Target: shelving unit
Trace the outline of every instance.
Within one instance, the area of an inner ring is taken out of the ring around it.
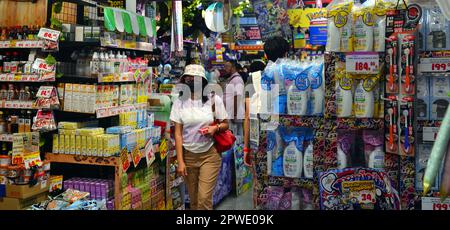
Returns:
[[[76,155],[64,154],[46,153],[46,160],[53,163],[66,163],[71,164],[90,165],[101,166],[114,167],[114,173],[115,171],[114,180],[114,189],[115,207],[120,207],[120,202],[121,192],[120,194],[121,186],[121,179],[123,173],[121,167],[121,162],[120,157],[102,157],[86,156]]]
[[[10,41],[0,41],[0,48],[42,48],[43,46],[43,42],[39,40],[12,40]]]
[[[0,74],[0,82],[25,82],[29,83],[34,82],[53,82],[55,81],[55,77],[50,77],[43,79],[42,80],[42,75],[36,74],[25,74],[15,73],[17,74],[10,73],[6,73],[4,74]]]

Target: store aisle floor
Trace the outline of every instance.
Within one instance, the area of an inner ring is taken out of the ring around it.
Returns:
[[[253,210],[252,193],[251,189],[243,194],[239,196],[231,195],[228,196],[221,202],[215,207],[215,210]]]

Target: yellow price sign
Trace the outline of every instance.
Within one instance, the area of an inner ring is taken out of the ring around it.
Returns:
[[[167,155],[168,150],[167,143],[166,139],[162,139],[160,144],[159,147],[161,160],[163,160]]]

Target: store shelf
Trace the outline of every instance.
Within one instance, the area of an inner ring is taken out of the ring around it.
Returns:
[[[1,101],[0,104],[0,108],[15,109],[38,109],[34,106],[34,102],[32,101]]]
[[[135,78],[134,77],[134,73],[130,72],[126,72],[128,73],[116,74],[102,74],[96,77],[97,76],[80,76],[68,74],[64,74],[62,78],[60,78],[61,82],[68,82],[66,83],[74,82],[78,83],[80,82],[101,83],[113,83],[132,82],[136,82]]]
[[[115,40],[115,44],[113,44],[106,42],[102,39],[101,39],[100,43],[102,47],[115,48],[125,49],[141,51],[145,51],[152,52],[153,50],[153,44],[144,42],[127,41],[123,41],[118,39]]]
[[[130,105],[126,105],[115,107],[98,109],[96,110],[96,114],[97,118],[102,118],[114,116],[118,115],[121,113],[123,113],[133,111],[139,109],[143,109],[148,105],[145,103],[140,103],[142,104]]]
[[[5,74],[0,74],[0,82],[54,82],[55,80],[55,76],[42,79],[42,76],[38,74],[31,74],[7,73],[3,73]]]
[[[153,44],[144,42],[126,41],[119,40],[117,39],[114,44],[109,43],[104,41],[68,41],[60,42],[61,49],[62,48],[78,48],[81,46],[89,46],[100,47],[111,48],[128,50],[132,50],[149,52],[153,52]]]
[[[39,40],[9,40],[7,41],[0,41],[0,48],[42,48],[43,46],[43,41]]]
[[[110,166],[118,166],[120,163],[120,158],[118,157],[105,157],[83,156],[79,155],[63,154],[51,153],[47,153],[46,156],[46,160],[51,161],[49,162],[64,163],[78,164],[87,165]]]
[[[13,134],[0,134],[0,141],[5,142],[13,142]]]
[[[171,188],[172,188],[176,187],[180,185],[184,182],[183,177],[179,177],[177,178],[171,182]]]

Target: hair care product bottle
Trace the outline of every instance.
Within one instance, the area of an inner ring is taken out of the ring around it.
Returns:
[[[352,83],[349,84],[350,89],[343,89],[340,83],[340,81],[336,81],[336,94],[337,112],[337,116],[340,117],[348,117],[352,115],[352,111],[353,101],[351,86]]]
[[[286,147],[284,151],[283,158],[283,170],[284,174],[286,177],[297,178],[301,177],[303,166],[303,158],[301,150],[299,150],[296,144],[296,142],[303,143],[303,137],[299,137],[302,139],[300,140],[296,139],[298,138],[293,138]],[[299,144],[300,149],[302,146],[302,144]]]
[[[307,178],[313,178],[313,142],[311,139],[307,147],[304,154],[303,164],[304,169],[304,176]]]
[[[355,106],[355,116],[359,118],[372,118],[374,114],[374,95],[373,91],[368,91],[368,90],[364,88],[364,80],[360,80],[355,90],[355,96],[354,100]]]
[[[311,70],[309,75],[311,92],[310,97],[310,104],[311,102],[310,109],[310,115],[319,115],[323,113],[325,96],[323,81],[323,63],[316,66],[316,67]]]

